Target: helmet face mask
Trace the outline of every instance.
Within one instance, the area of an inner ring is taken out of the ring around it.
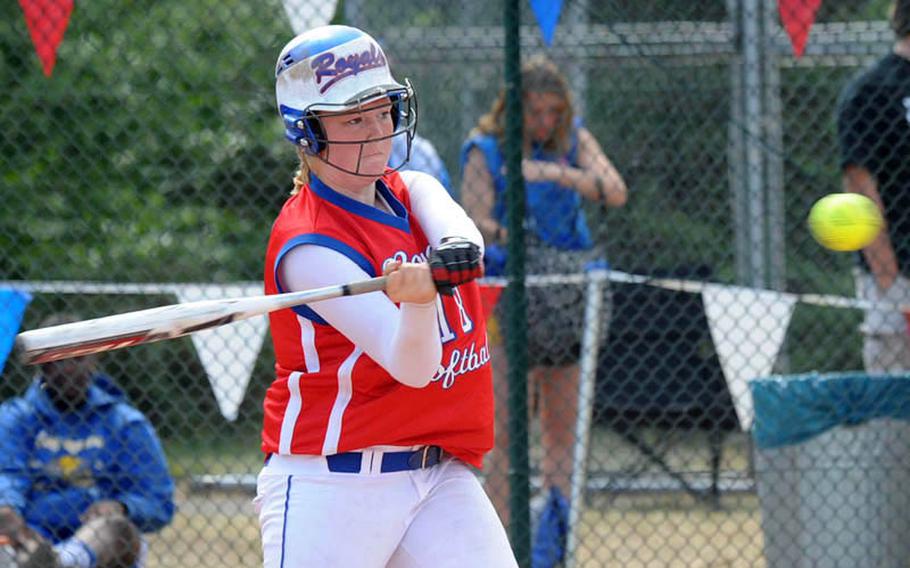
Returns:
[[[398,136],[405,136],[409,155],[417,124],[417,107],[415,94],[410,82],[399,83],[392,77],[383,51],[372,37],[358,29],[345,26],[325,26],[302,33],[289,42],[282,51],[276,66],[276,95],[279,111],[285,127],[286,138],[309,154],[346,173],[367,177],[376,177],[382,173],[352,171],[329,161],[329,147],[336,144],[364,144]],[[362,112],[365,106],[387,98],[392,106],[393,132],[389,135],[354,141],[328,140],[321,116],[327,113],[334,115]]]

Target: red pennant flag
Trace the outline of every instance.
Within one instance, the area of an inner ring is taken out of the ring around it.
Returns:
[[[790,39],[796,58],[802,57],[810,30],[822,0],[779,0],[779,11],[782,23]]]
[[[504,287],[499,285],[482,284],[479,286],[484,316],[488,321],[491,317],[503,291]]]
[[[37,53],[41,61],[45,75],[49,77],[51,74],[56,62],[57,49],[62,40],[73,9],[73,0],[18,0],[24,13],[27,26]]]

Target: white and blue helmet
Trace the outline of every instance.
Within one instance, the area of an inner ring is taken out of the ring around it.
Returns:
[[[416,130],[417,115],[416,98],[409,82],[400,83],[392,77],[385,54],[377,42],[367,33],[352,27],[336,25],[327,25],[309,30],[295,37],[282,49],[276,65],[276,93],[277,103],[285,128],[286,138],[310,154],[317,154],[333,141],[326,140],[318,113],[356,110],[363,105],[384,97],[392,100],[392,115],[395,128],[392,136],[406,135],[409,147]]]

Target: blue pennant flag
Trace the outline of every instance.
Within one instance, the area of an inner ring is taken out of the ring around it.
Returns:
[[[32,299],[30,294],[21,291],[9,289],[0,289],[0,373],[11,351],[27,305]]]
[[[562,5],[562,0],[530,0],[531,6],[541,30],[543,39],[548,48],[551,46],[559,18]]]

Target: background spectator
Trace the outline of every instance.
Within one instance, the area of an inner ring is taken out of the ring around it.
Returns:
[[[524,145],[522,171],[526,184],[527,269],[529,274],[579,274],[603,259],[603,252],[593,243],[582,206],[585,199],[616,207],[626,204],[627,186],[592,134],[576,120],[568,83],[555,64],[543,57],[532,58],[522,68],[521,80],[524,111]],[[540,417],[543,449],[541,471],[549,501],[542,518],[554,521],[540,524],[535,542],[534,566],[546,566],[561,558],[568,513],[567,497],[570,493],[579,379],[578,361],[583,324],[584,298],[582,285],[528,287],[528,353],[530,369],[528,383]],[[487,115],[482,116],[464,145],[462,197],[466,209],[484,234],[489,259],[497,258],[502,266],[502,249],[508,236],[506,227],[504,158],[501,151],[505,102],[503,90]],[[488,491],[504,521],[508,523],[508,415],[505,359],[501,342],[494,341],[493,356],[497,398],[496,446],[488,463]],[[602,329],[606,331],[610,303],[605,297]],[[488,262],[488,274],[499,271]]]
[[[80,528],[98,519],[125,518],[139,531],[155,531],[167,524],[174,514],[173,485],[159,440],[147,419],[127,402],[110,378],[96,371],[96,357],[89,356],[43,364],[40,373],[23,396],[6,401],[0,408],[0,531],[11,537],[28,528],[53,543],[63,566],[95,566],[98,558],[120,555],[108,548],[118,543],[130,549],[131,542],[115,537],[122,532],[122,522],[97,522],[93,524],[94,539],[87,538]],[[44,320],[42,327],[77,321],[77,316],[61,315]]]
[[[910,340],[907,320],[894,304],[910,304],[910,194],[910,0],[898,0],[892,5],[891,24],[897,38],[892,51],[847,85],[841,94],[837,119],[844,187],[846,191],[857,192],[873,199],[884,212],[887,227],[859,256],[859,267],[855,274],[858,297],[881,305],[867,311],[861,329],[864,335],[863,359],[867,372],[897,372],[910,370]]]

